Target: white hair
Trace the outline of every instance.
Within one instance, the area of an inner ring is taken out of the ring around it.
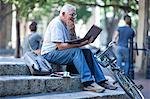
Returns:
[[[72,10],[76,11],[76,7],[70,4],[66,4],[61,8],[60,13],[61,14],[64,12],[68,13],[68,12]]]

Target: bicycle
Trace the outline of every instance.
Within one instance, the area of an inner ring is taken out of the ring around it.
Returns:
[[[105,67],[103,68],[108,68],[108,66],[114,75],[115,80],[117,81],[122,88],[127,94],[131,99],[144,99],[144,97],[141,92],[141,89],[143,89],[142,86],[137,86],[129,77],[124,75],[124,73],[116,63],[116,59],[117,59],[115,54],[113,50],[112,50],[114,42],[110,42],[108,45],[108,46],[103,52],[97,51],[94,56],[95,56],[100,66]]]

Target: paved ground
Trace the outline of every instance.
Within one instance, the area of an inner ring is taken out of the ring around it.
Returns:
[[[135,72],[135,77],[134,82],[138,85],[142,84],[141,85],[145,88],[141,91],[143,94],[145,99],[150,99],[150,79],[146,79],[146,76],[142,73],[137,72],[136,74]],[[104,71],[106,75],[110,75],[111,76],[107,70],[108,69],[103,69],[102,67],[103,73]]]
[[[135,80],[134,81],[138,84],[142,84],[144,88],[142,91],[143,95],[144,95],[145,99],[150,99],[150,79],[146,79],[144,75],[144,74],[139,73],[135,73]]]

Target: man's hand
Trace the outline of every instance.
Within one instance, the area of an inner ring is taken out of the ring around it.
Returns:
[[[94,37],[92,35],[88,41],[88,43],[92,43],[94,41]]]
[[[41,52],[41,50],[39,49],[32,51],[37,54],[40,54]]]
[[[80,47],[89,43],[89,42],[90,41],[86,40],[82,42],[81,42],[79,47]]]
[[[70,20],[67,22],[67,28],[69,29],[70,33],[71,39],[76,39],[75,28],[75,26],[74,21]]]
[[[67,27],[70,31],[71,33],[75,33],[75,25],[74,20],[71,20],[67,21]]]
[[[94,39],[92,36],[89,40],[86,40],[80,43],[78,47],[81,47],[88,44],[92,43]]]

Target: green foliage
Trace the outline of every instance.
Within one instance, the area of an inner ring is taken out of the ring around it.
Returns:
[[[5,3],[10,3],[15,5],[18,11],[19,15],[27,17],[26,16],[30,13],[31,13],[38,3],[39,6],[44,4],[46,1],[47,0],[31,0],[33,1],[29,0],[1,0]]]
[[[36,18],[40,19],[41,16],[47,16],[49,20],[55,16],[58,15],[60,8],[65,4],[63,3],[67,3],[65,2],[70,3],[74,5],[77,6],[77,11],[78,17],[77,15],[77,20],[82,19],[85,23],[89,20],[88,19],[91,15],[91,11],[86,10],[89,9],[85,6],[78,6],[77,4],[75,5],[74,3],[70,2],[67,2],[67,0],[47,0],[46,3],[44,3],[41,7],[40,6],[38,11],[32,11],[33,16]],[[54,16],[50,16],[50,13],[53,13]],[[88,1],[92,1],[94,0],[90,0]]]
[[[31,12],[32,13],[32,17],[37,18],[35,19],[40,20],[42,16],[47,16],[50,20],[53,17],[55,16],[50,16],[50,13],[55,13],[52,15],[58,15],[58,10],[60,9],[57,9],[61,7],[65,4],[63,3],[70,3],[75,5],[74,3],[70,2],[72,0],[68,1],[70,0],[2,0],[3,2],[8,3],[14,4],[18,9],[17,8],[20,17],[24,17],[28,18],[28,16]],[[85,23],[86,21],[87,23],[88,18],[91,16],[91,12],[89,11],[87,11],[87,7],[85,6],[78,6],[77,13],[78,11],[78,15],[77,19],[83,19]],[[83,0],[75,0],[78,2],[86,2]],[[95,3],[95,0],[87,0],[87,2],[92,2],[94,1]],[[56,8],[55,10],[53,9]]]
[[[94,4],[106,6],[105,5],[119,5],[123,6],[128,5],[132,8],[135,9],[139,8],[138,7],[135,1],[136,0],[128,0],[130,1],[127,5],[127,0],[102,0],[100,1],[104,4],[98,4],[97,1],[97,0],[65,0],[2,0],[3,2],[10,3],[14,4],[18,8],[19,16],[28,18],[28,16],[31,12],[32,13],[32,17],[36,18],[36,19],[40,20],[42,16],[46,16],[50,19],[56,15],[58,15],[58,11],[60,7],[63,7],[61,6],[65,4],[63,3],[70,3],[76,6],[77,6],[77,12],[78,14],[77,19],[84,19],[82,20],[86,23],[91,15],[91,11],[88,10],[89,6],[88,4]],[[116,6],[107,6],[108,7],[104,7],[106,12],[113,12],[116,16],[120,14],[122,10],[120,10],[120,8]],[[54,16],[49,16],[52,15]]]
[[[86,23],[91,15],[91,11],[86,10],[89,9],[85,6],[81,6],[77,11],[78,14],[77,19],[82,19],[84,23]]]

